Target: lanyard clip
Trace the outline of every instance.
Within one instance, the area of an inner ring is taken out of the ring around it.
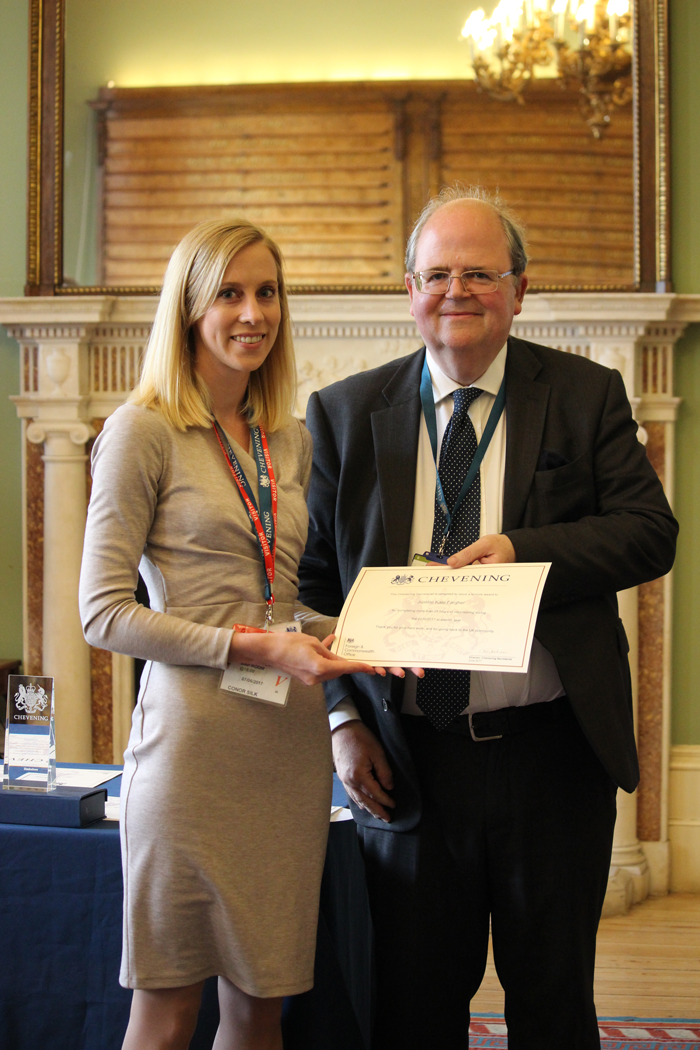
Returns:
[[[265,624],[265,630],[268,632],[273,621],[274,601],[274,596],[272,596],[266,601]]]

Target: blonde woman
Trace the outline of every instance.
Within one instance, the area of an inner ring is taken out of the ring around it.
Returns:
[[[185,1050],[194,1030],[204,978],[219,974],[220,1023],[215,1050],[279,1050],[281,998],[312,986],[318,900],[329,816],[331,777],[329,730],[320,683],[341,674],[374,669],[337,658],[327,648],[333,623],[297,603],[297,568],[308,532],[305,496],[311,465],[311,437],[291,413],[296,380],[280,250],[261,230],[243,222],[203,222],[181,241],[169,263],[139,385],[129,400],[108,419],[93,451],[93,487],[87,523],[80,600],[85,636],[91,644],[147,660],[124,763],[121,822],[124,881],[124,936],[120,983],[135,990],[124,1050]],[[274,680],[292,678],[286,707],[227,692],[219,686],[228,665],[252,664],[275,669]],[[272,617],[274,625],[300,623],[304,632],[247,633],[239,627],[261,628]],[[148,587],[151,609],[136,604],[134,595],[139,567]]]

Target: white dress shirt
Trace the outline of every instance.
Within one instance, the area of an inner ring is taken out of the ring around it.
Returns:
[[[471,672],[470,697],[467,710],[472,713],[549,701],[565,694],[552,655],[534,638],[528,671],[524,673],[502,672]],[[431,550],[434,517],[436,470],[425,419],[421,416],[417,456],[415,497],[408,565],[412,563],[413,555]],[[481,494],[481,535],[499,534],[502,530],[502,519],[507,423],[505,409],[494,432],[480,468]],[[504,376],[507,349],[505,345],[484,374],[473,384],[485,392],[470,405],[469,414],[479,442]],[[427,361],[431,376],[436,412],[438,449],[454,408],[453,392],[461,386],[443,372],[428,350]],[[402,713],[424,717],[416,702],[417,678],[407,671]],[[331,729],[360,716],[351,700],[347,699],[340,702],[330,714]]]

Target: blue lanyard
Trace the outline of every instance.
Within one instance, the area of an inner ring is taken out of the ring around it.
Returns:
[[[435,405],[432,387],[432,381],[426,355],[421,375],[420,394],[423,412],[429,436],[436,469],[436,499],[446,522],[440,549],[442,555],[452,521],[477,475],[505,406],[505,374],[500,386],[472,462],[451,514],[448,509],[439,475],[439,466],[437,442],[437,427]]]
[[[254,529],[259,547],[266,579],[265,590],[265,599],[268,605],[268,615],[266,619],[270,620],[272,614],[274,571],[276,548],[276,518],[277,496],[276,482],[264,432],[258,427],[251,428],[252,445],[258,466],[259,500],[260,506],[259,510],[253,491],[224,431],[214,418],[215,431]]]

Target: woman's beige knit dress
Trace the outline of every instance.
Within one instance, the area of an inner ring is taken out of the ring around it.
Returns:
[[[293,680],[287,706],[282,708],[220,691],[234,623],[264,624],[263,569],[252,527],[213,430],[196,428],[177,433],[156,410],[126,404],[109,417],[93,451],[93,484],[86,531],[80,598],[84,630],[91,645],[147,659],[126,753],[121,798],[121,829],[124,878],[124,936],[120,982],[127,987],[148,989],[190,985],[212,975],[223,975],[249,994],[266,997],[299,993],[312,987],[318,900],[330,811],[331,767],[329,728],[321,688],[307,688]],[[307,536],[306,490],[310,476],[311,438],[301,424],[293,420],[283,430],[267,435],[279,492],[274,621],[303,620],[303,629],[323,638],[335,624],[297,603],[297,569]],[[256,463],[247,452],[233,446],[257,497]],[[133,600],[139,567],[149,589],[150,611]]]

